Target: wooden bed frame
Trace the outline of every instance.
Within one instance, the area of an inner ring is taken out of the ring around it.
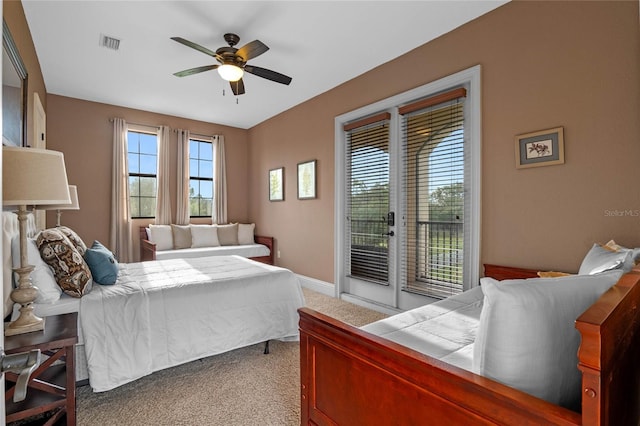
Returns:
[[[156,260],[156,244],[147,239],[146,228],[145,226],[140,226],[140,261],[149,261]],[[272,265],[274,264],[274,238],[272,237],[255,235],[254,238],[256,244],[261,244],[266,246],[269,248],[270,254],[267,256],[251,257],[250,259],[260,262]]]
[[[577,319],[576,326],[582,339],[578,354],[579,368],[582,373],[582,412],[578,413],[550,403],[492,380],[455,367],[307,308],[300,308],[301,424],[306,425],[462,425],[489,424],[512,425],[640,425],[640,276],[640,266],[622,278]],[[536,277],[536,270],[485,265],[485,275],[499,279]]]

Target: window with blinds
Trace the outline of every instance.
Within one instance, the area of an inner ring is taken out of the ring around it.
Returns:
[[[403,252],[402,285],[405,290],[421,293],[436,298],[443,298],[463,291],[465,251],[465,213],[466,209],[464,106],[466,89],[460,88],[401,107],[402,159],[404,170],[402,181],[402,194],[405,223]]]
[[[389,249],[387,217],[389,210],[389,174],[390,170],[389,151],[390,136],[389,131],[389,113],[383,113],[344,125],[346,136],[346,214],[346,236],[345,264],[348,276],[384,285],[388,285],[389,261]]]

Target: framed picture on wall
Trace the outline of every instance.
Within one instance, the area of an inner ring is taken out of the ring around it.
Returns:
[[[284,167],[280,167],[269,171],[269,201],[284,201]]]
[[[316,199],[316,170],[317,160],[305,161],[307,162],[298,163],[297,168],[297,183],[298,199],[302,200],[309,199]]]
[[[516,151],[515,155],[517,168],[526,168],[562,164],[564,163],[564,147],[563,126],[551,129],[523,134],[516,136],[515,145]]]

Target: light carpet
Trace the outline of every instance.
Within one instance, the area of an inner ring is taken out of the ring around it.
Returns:
[[[263,355],[264,344],[254,345],[161,371],[110,391],[102,393],[93,393],[89,386],[79,388],[77,394],[77,425],[243,425],[274,425],[283,426],[300,424],[299,379],[299,342],[271,341],[269,355]],[[311,308],[356,326],[361,326],[385,317],[386,315],[303,288],[307,307]]]

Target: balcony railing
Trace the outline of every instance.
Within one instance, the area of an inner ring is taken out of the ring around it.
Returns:
[[[415,230],[415,234],[408,237],[414,240],[414,250],[409,250],[407,264],[414,268],[414,278],[406,286],[411,290],[438,294],[442,292],[450,294],[463,290],[463,222],[417,221]],[[388,283],[389,260],[388,253],[388,237],[385,235],[389,229],[385,219],[350,219],[351,248],[349,256],[351,276],[380,283]]]
[[[414,289],[435,292],[445,291],[450,294],[461,291],[463,286],[463,249],[464,239],[463,222],[419,221],[417,225],[415,254],[416,260],[416,269],[415,278],[418,282],[413,285]]]

